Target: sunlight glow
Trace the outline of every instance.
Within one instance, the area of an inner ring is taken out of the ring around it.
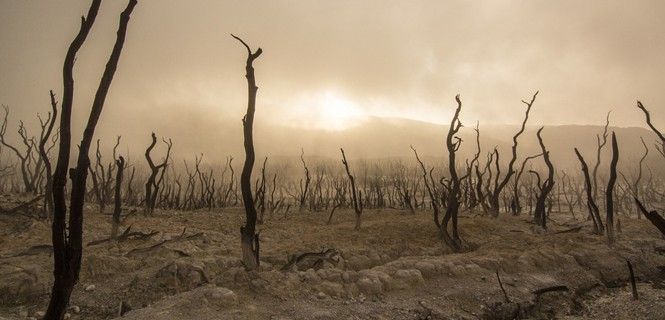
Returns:
[[[297,120],[295,124],[302,127],[314,129],[321,129],[335,131],[343,130],[356,125],[367,119],[367,115],[362,108],[353,101],[333,90],[327,90],[317,94],[304,96],[297,100],[293,105],[294,116]]]

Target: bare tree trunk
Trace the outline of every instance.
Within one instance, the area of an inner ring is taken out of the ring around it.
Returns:
[[[544,160],[548,169],[548,177],[545,181],[540,188],[540,195],[538,195],[537,200],[536,208],[534,214],[534,222],[539,225],[544,229],[546,229],[547,214],[545,210],[545,202],[549,195],[552,190],[555,183],[554,178],[554,170],[552,162],[550,160],[549,153],[546,149],[541,134],[543,127],[541,127],[537,132],[537,136],[541,149]]]
[[[606,117],[606,121],[603,132],[602,139],[600,135],[596,135],[597,141],[596,158],[596,162],[593,169],[593,194],[594,200],[598,200],[597,196],[598,194],[598,178],[597,173],[599,168],[601,164],[601,153],[603,149],[607,142],[608,133],[608,129],[610,121],[609,120],[611,112],[612,111],[608,112]]]
[[[115,197],[114,210],[112,220],[112,227],[111,238],[115,238],[117,234],[118,228],[120,223],[122,199],[121,194],[121,188],[125,163],[124,157],[120,156],[116,161],[116,166],[115,193]]]
[[[602,221],[600,217],[599,210],[595,202],[593,194],[593,187],[591,183],[588,166],[583,157],[577,148],[574,148],[575,152],[581,164],[583,173],[585,178],[585,185],[587,197],[587,207],[589,211],[589,214],[592,219],[594,223],[594,233],[601,235],[604,233],[604,227]]]
[[[340,149],[343,158],[342,162],[344,166],[351,185],[352,197],[353,204],[356,217],[355,230],[361,230],[361,220],[363,208],[362,195],[362,191],[357,191],[354,177],[351,173],[348,164],[344,151],[341,147]]]
[[[48,151],[46,148],[46,144],[51,136],[58,112],[57,105],[53,91],[50,91],[50,97],[52,112],[48,121],[48,126],[40,141],[39,146],[40,157],[44,163],[46,174],[46,180],[44,198],[44,209],[50,219],[53,211],[53,187],[52,166],[48,155]]]
[[[130,16],[138,1],[130,0],[126,8],[121,15],[116,41],[95,96],[90,114],[79,149],[79,154],[76,168],[70,171],[72,185],[69,218],[70,222],[66,223],[67,209],[65,194],[66,181],[70,155],[71,137],[71,119],[74,84],[73,75],[73,68],[77,52],[85,41],[98,13],[101,0],[93,0],[87,16],[81,19],[81,29],[71,44],[66,56],[63,69],[63,81],[64,89],[60,127],[60,144],[59,153],[53,180],[54,214],[52,229],[52,239],[54,254],[54,279],[49,306],[43,319],[63,319],[73,287],[78,281],[82,255],[82,242],[83,210],[85,189],[89,160],[88,153],[97,123],[101,114],[106,97],[118,64],[125,38]]]
[[[460,193],[460,180],[456,168],[456,153],[461,146],[462,140],[456,136],[462,125],[459,116],[462,107],[462,103],[458,94],[455,98],[457,103],[457,107],[454,115],[452,119],[446,139],[446,147],[449,155],[448,164],[450,179],[450,187],[447,196],[447,206],[441,226],[444,230],[448,230],[448,223],[452,222],[451,231],[452,237],[448,237],[448,232],[443,232],[443,239],[446,243],[453,251],[458,252],[462,251],[462,245],[458,230],[458,216],[460,203],[459,199]]]
[[[607,188],[606,189],[606,201],[607,219],[606,217],[608,239],[609,243],[613,243],[614,241],[614,188],[617,176],[616,170],[619,157],[619,153],[617,141],[615,133],[613,131],[612,136],[612,159],[610,165],[610,175]]]
[[[253,196],[251,188],[251,176],[255,158],[253,139],[253,127],[257,89],[254,73],[253,62],[256,59],[262,54],[262,49],[258,48],[255,52],[252,52],[249,46],[240,38],[233,35],[231,36],[241,42],[246,49],[248,54],[246,62],[246,76],[248,87],[248,103],[246,115],[243,119],[244,148],[246,157],[241,174],[241,190],[246,216],[246,224],[240,228],[241,237],[242,260],[247,270],[256,270],[259,266],[259,237],[256,232],[257,214],[254,204]]]
[[[494,190],[489,195],[490,212],[493,217],[497,217],[500,210],[500,206],[499,199],[502,191],[508,183],[515,172],[513,168],[517,157],[518,137],[524,132],[531,108],[539,92],[537,91],[532,97],[531,102],[522,101],[527,107],[524,120],[523,121],[520,130],[513,136],[512,157],[509,163],[507,172],[502,181],[499,184],[499,170],[498,165],[499,155],[497,150],[495,149],[496,156],[495,160],[496,160],[497,169]]]

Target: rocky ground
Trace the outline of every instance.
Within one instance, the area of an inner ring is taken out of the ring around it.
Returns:
[[[85,248],[80,282],[73,294],[68,318],[74,319],[324,319],[665,319],[665,241],[647,221],[621,217],[621,231],[615,244],[608,246],[606,238],[592,235],[588,222],[569,220],[569,214],[554,214],[549,230],[543,231],[528,222],[528,217],[503,216],[493,219],[466,213],[460,220],[461,236],[470,249],[466,253],[452,254],[439,241],[430,213],[389,210],[369,210],[364,214],[362,231],[353,231],[353,212],[337,211],[331,225],[326,225],[327,213],[294,213],[269,216],[261,228],[261,271],[245,272],[239,260],[239,228],[243,220],[243,211],[236,209],[194,212],[156,212],[149,217],[136,212],[124,222],[123,230],[131,225],[131,232],[153,235],[142,240],[138,233],[123,242],[110,241],[88,244]],[[0,319],[36,319],[46,306],[52,273],[49,223],[18,215],[0,215]],[[96,207],[89,207],[85,215],[85,243],[106,239],[111,229],[109,215],[97,213]],[[633,263],[638,282],[639,300],[633,300],[628,279],[627,259]],[[325,252],[317,258],[306,259],[284,270],[291,256],[306,252]]]

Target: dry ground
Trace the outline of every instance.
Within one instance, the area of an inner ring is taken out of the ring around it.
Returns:
[[[132,309],[121,319],[505,319],[522,318],[545,319],[665,319],[665,292],[662,281],[665,270],[665,242],[647,221],[622,218],[622,231],[614,245],[608,246],[606,238],[591,235],[588,222],[568,220],[568,215],[554,215],[548,231],[541,231],[528,222],[528,217],[502,216],[495,219],[464,214],[460,221],[461,236],[472,249],[467,253],[451,254],[439,241],[430,213],[389,210],[370,210],[364,214],[362,231],[353,231],[353,212],[337,211],[332,225],[325,225],[328,213],[290,213],[286,218],[281,214],[270,217],[261,227],[262,266],[260,272],[245,272],[239,260],[239,228],[243,220],[243,212],[237,209],[191,212],[156,212],[150,216],[135,213],[123,224],[141,232],[159,231],[152,239],[103,243],[85,248],[80,283],[72,294],[70,319],[114,319],[121,303]],[[0,216],[0,318],[23,319],[39,316],[48,300],[52,266],[50,251],[50,234],[48,223],[17,216]],[[291,254],[320,251],[335,248],[339,254],[309,270],[280,271]],[[106,238],[110,230],[110,216],[96,213],[96,208],[88,207],[85,219],[85,242]],[[632,300],[625,258],[633,263],[638,280],[639,301]],[[566,290],[538,294],[533,291],[554,286],[566,286]],[[581,225],[581,230],[564,233],[555,233]],[[504,296],[497,280],[497,271],[506,291]]]

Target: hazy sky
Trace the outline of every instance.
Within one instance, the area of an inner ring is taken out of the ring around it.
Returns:
[[[643,119],[633,105],[638,97],[652,110],[655,122],[665,126],[665,1],[384,1],[304,1],[140,0],[133,14],[120,64],[99,125],[100,134],[146,136],[153,130],[167,136],[216,136],[210,129],[230,123],[239,128],[247,97],[244,75],[245,51],[228,33],[240,35],[253,47],[262,46],[264,53],[255,64],[259,89],[257,121],[291,126],[339,129],[358,123],[367,116],[404,117],[440,123],[448,122],[458,92],[465,103],[462,119],[465,123],[519,123],[524,109],[520,99],[528,99],[535,90],[542,91],[533,111],[533,124],[601,124],[608,109],[613,109],[613,123],[623,126],[643,126]],[[87,11],[89,0],[0,0],[0,103],[10,105],[13,120],[25,119],[34,124],[33,114],[49,111],[48,90],[53,88],[59,97],[62,91],[61,70],[65,52],[79,25],[79,16]],[[115,0],[104,2],[95,25],[77,60],[75,108],[79,123],[86,116],[114,40],[119,14],[127,2]]]

